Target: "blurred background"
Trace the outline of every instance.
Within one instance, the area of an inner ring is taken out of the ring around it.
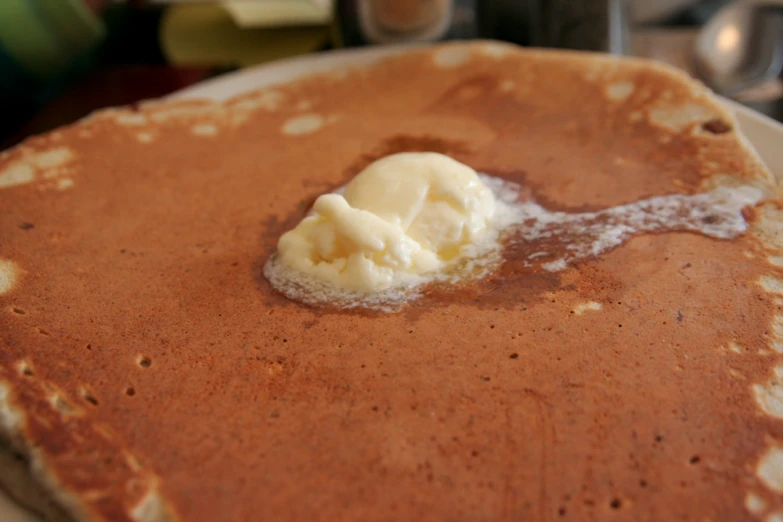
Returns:
[[[144,99],[162,96],[210,77],[283,58],[346,47],[475,38],[493,38],[531,46],[593,50],[655,58],[684,69],[721,93],[783,122],[783,0],[243,0],[0,0],[0,150],[14,145],[26,137],[68,123],[102,107],[135,103]]]

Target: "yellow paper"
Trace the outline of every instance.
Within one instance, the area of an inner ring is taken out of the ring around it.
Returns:
[[[327,25],[331,19],[331,11],[327,2],[316,2],[309,0],[265,0],[261,1],[233,0],[223,0],[223,5],[237,25],[244,28],[253,27],[276,27],[314,25]]]

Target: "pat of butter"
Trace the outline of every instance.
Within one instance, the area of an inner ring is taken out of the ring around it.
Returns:
[[[495,198],[491,190],[484,185],[473,169],[446,156],[435,153],[401,153],[385,157],[371,164],[348,184],[342,194],[325,194],[316,199],[312,213],[301,221],[298,226],[281,237],[278,244],[278,258],[281,263],[303,274],[340,289],[353,292],[370,293],[393,287],[420,282],[424,274],[441,271],[470,254],[471,245],[487,231],[496,209]]]

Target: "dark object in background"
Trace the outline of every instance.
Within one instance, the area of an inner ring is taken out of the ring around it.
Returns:
[[[0,151],[11,147],[30,135],[42,133],[76,120],[99,108],[133,103],[144,99],[160,97],[224,71],[209,66],[185,68],[174,68],[167,65],[160,45],[159,30],[164,8],[159,5],[134,6],[123,3],[108,5],[101,15],[107,29],[107,36],[101,45],[93,52],[74,63],[70,70],[43,87],[26,78],[20,73],[11,77],[0,77],[0,86],[5,82],[13,83],[15,89],[26,89],[35,96],[0,99],[0,107],[4,112],[4,118],[0,119]],[[3,71],[14,71],[7,65]],[[0,61],[4,57],[0,51]]]
[[[70,92],[82,89],[83,80],[91,71],[109,69],[124,65],[161,65],[165,63],[159,44],[158,33],[162,11],[160,7],[135,8],[125,4],[110,4],[104,11],[102,17],[106,27],[106,38],[100,47],[74,59],[62,74],[46,81],[34,78],[0,49],[0,69],[4,72],[0,77],[0,111],[4,115],[0,120],[0,150],[14,145],[27,135],[48,130],[52,127],[68,123],[102,106],[99,101],[110,104],[127,103],[128,96],[117,94],[121,91],[131,91],[137,88],[136,83],[126,88],[110,82],[103,89],[87,88],[92,93],[84,99],[91,100],[90,104],[76,103]],[[168,92],[158,89],[146,89],[142,94],[159,96]],[[44,118],[34,116],[42,107],[54,106]],[[105,71],[104,79],[115,78],[110,71]],[[70,103],[63,103],[61,99],[70,99]]]
[[[483,1],[479,0],[479,8],[477,12],[478,27],[481,37],[506,41],[525,46],[532,45],[530,26],[530,11],[533,0],[505,0]]]
[[[426,42],[480,37],[508,41],[522,45],[626,53],[629,48],[629,19],[626,0],[429,0],[425,1],[401,0],[335,0],[334,23],[335,45],[345,47],[408,42]]]
[[[686,27],[699,26],[704,24],[719,10],[723,7],[731,3],[736,0],[699,0],[680,9],[670,13],[663,17],[654,21],[653,25],[671,27]]]
[[[98,51],[98,66],[102,67],[108,65],[115,66],[127,64],[150,64],[163,65],[166,61],[161,47],[159,35],[161,22],[164,11],[163,7],[158,5],[152,5],[141,7],[119,4],[110,4],[103,12],[102,17],[107,29],[106,38]]]
[[[59,95],[41,110],[16,127],[7,127],[5,135],[0,135],[0,150],[14,146],[30,135],[40,134],[77,120],[100,108],[133,104],[141,100],[158,98],[209,78],[213,72],[211,68],[174,68],[164,65],[145,65],[141,64],[102,68],[73,82],[62,90]]]
[[[714,15],[701,30],[694,44],[694,52],[693,63],[696,74],[712,89],[725,96],[742,99],[741,94],[750,89],[756,89],[765,84],[776,81],[783,76],[783,7],[760,4],[746,5],[738,2],[724,8]]]
[[[477,19],[478,5],[493,3],[485,0],[335,0],[333,22],[333,43],[335,47],[354,47],[368,45],[439,41],[453,39],[466,39],[487,36],[479,33]]]
[[[529,0],[528,4],[531,41],[532,46],[593,51],[601,51],[616,54],[625,54],[629,51],[630,23],[626,0]]]

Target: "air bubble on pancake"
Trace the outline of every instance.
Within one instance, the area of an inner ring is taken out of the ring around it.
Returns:
[[[775,254],[783,254],[783,229],[780,225],[783,221],[783,209],[779,209],[774,205],[763,205],[758,208],[756,214],[756,219],[753,225],[755,234],[767,248],[773,250]]]
[[[783,522],[783,512],[777,512],[771,514],[766,518],[765,522]]]
[[[144,125],[148,123],[148,119],[146,115],[142,113],[134,112],[127,112],[118,115],[115,119],[116,123],[120,125],[127,126],[140,126]]]
[[[761,515],[767,508],[767,504],[765,500],[758,495],[752,492],[746,494],[744,503],[747,510],[751,513],[755,515]]]
[[[214,136],[218,134],[218,128],[214,124],[204,123],[199,124],[195,125],[191,128],[191,133],[197,136],[202,136],[206,137],[210,136]]]
[[[588,311],[600,311],[602,308],[602,304],[594,301],[588,301],[590,302],[581,303],[575,306],[573,310],[575,315],[581,315]]]
[[[0,295],[4,294],[13,289],[18,279],[18,269],[16,264],[12,261],[0,258]]]
[[[677,106],[667,106],[654,108],[648,111],[648,115],[650,122],[673,131],[680,131],[693,124],[704,120],[714,116],[713,109],[708,108],[698,104],[693,103]]]
[[[74,183],[73,179],[69,178],[61,178],[57,180],[56,184],[56,188],[61,191],[66,190],[73,187]]]
[[[613,163],[617,165],[624,165],[628,163],[628,161],[626,158],[619,156],[614,158]]]
[[[33,377],[35,373],[30,362],[25,360],[21,360],[17,363],[16,367],[19,374],[25,377]]]
[[[742,354],[743,350],[741,346],[740,346],[735,342],[729,342],[728,345],[728,349],[734,353],[738,354]]]
[[[251,112],[258,109],[261,106],[256,99],[250,99],[243,99],[232,104],[230,107],[235,110],[242,112]]]
[[[771,446],[761,458],[756,469],[756,475],[769,489],[777,493],[783,493],[783,448],[776,446]]]
[[[665,106],[652,109],[647,113],[651,123],[675,131],[680,131],[692,124],[708,119],[712,114],[712,109],[693,103],[676,106]]]
[[[125,491],[134,498],[137,498],[144,493],[146,489],[146,485],[143,481],[136,478],[132,478],[125,483]],[[134,470],[134,465],[129,463],[129,467]],[[136,468],[137,470],[142,468]],[[126,458],[126,460],[131,460],[129,459]]]
[[[317,131],[323,127],[325,123],[324,118],[317,114],[307,114],[295,117],[288,120],[284,123],[281,130],[285,135],[294,135],[292,136],[309,134]]]
[[[21,159],[12,163],[0,173],[0,189],[33,182],[40,171],[45,179],[51,179],[59,176],[64,172],[63,167],[74,160],[75,155],[69,147],[56,147],[38,152],[32,152],[26,151]]]
[[[454,68],[467,63],[470,57],[470,50],[466,48],[457,46],[450,46],[439,50],[435,53],[433,58],[436,65],[443,68]]]
[[[135,507],[131,510],[131,516],[135,522],[169,522],[173,519],[161,495],[157,489],[153,487],[148,490],[145,495]]]
[[[92,391],[88,390],[87,388],[83,388],[79,391],[83,399],[93,406],[98,406],[99,402]]]
[[[126,461],[129,467],[132,471],[137,472],[141,470],[143,466],[139,458],[135,454],[128,453],[126,456]]]
[[[485,54],[491,57],[496,58],[501,58],[507,55],[512,46],[505,44],[498,43],[494,42],[489,42],[491,43],[486,43],[480,46],[480,51]]]
[[[763,192],[765,200],[777,198],[777,194],[771,184],[766,180],[762,178],[749,179],[749,178],[723,172],[716,172],[704,179],[700,184],[700,188],[704,190],[712,190],[719,187],[737,187],[752,186]]]
[[[149,118],[158,123],[164,123],[173,119],[195,117],[222,110],[222,106],[210,103],[201,103],[174,105],[164,101],[151,101],[143,103],[143,106],[149,115]]]
[[[621,101],[629,97],[633,92],[635,87],[632,82],[624,81],[610,84],[606,88],[606,94],[609,99],[615,101]]]
[[[546,271],[553,272],[557,272],[565,270],[567,267],[567,262],[563,257],[554,261],[543,263],[540,267]]]
[[[628,500],[624,500],[620,498],[613,498],[609,503],[610,508],[614,510],[618,510],[622,509],[625,503],[628,503]]]
[[[274,376],[280,374],[284,369],[282,362],[278,361],[271,361],[267,363],[267,374],[270,376]]]
[[[733,378],[737,380],[746,380],[746,376],[740,372],[735,369],[731,368],[726,372]]]
[[[99,503],[107,501],[110,497],[110,493],[108,491],[101,489],[93,489],[91,490],[87,490],[82,493],[83,498],[92,503]]]
[[[227,107],[229,116],[228,121],[233,126],[241,125],[249,119],[250,114],[261,109],[272,112],[278,109],[283,101],[284,97],[280,92],[269,90],[262,90],[235,100],[229,101]]]
[[[58,147],[32,154],[28,159],[34,166],[40,169],[50,169],[60,167],[70,162],[74,159],[74,153],[69,147]]]
[[[760,283],[763,289],[768,292],[779,295],[783,295],[783,280],[777,277],[770,275],[761,276]]]
[[[500,85],[500,90],[504,92],[509,92],[513,90],[515,86],[515,82],[511,80],[504,80]]]
[[[228,121],[231,126],[236,127],[241,125],[249,120],[249,113],[236,113],[231,115]]]
[[[280,92],[269,90],[262,90],[252,95],[243,97],[235,101],[229,102],[229,109],[242,112],[251,112],[260,109],[264,109],[270,111],[274,111],[278,109],[284,98]]]
[[[65,399],[59,394],[55,393],[49,397],[49,402],[60,414],[64,416],[68,416],[72,415],[76,413],[76,411],[72,405]]]
[[[35,181],[39,174],[44,180],[56,179],[68,172],[66,166],[75,159],[75,155],[70,147],[57,147],[32,153],[29,149],[20,148],[23,154],[22,158],[12,163],[0,172],[0,189],[15,186],[27,184]],[[53,188],[62,188],[56,183],[44,183],[39,189]]]
[[[766,383],[753,385],[754,396],[757,403],[764,412],[774,417],[783,418],[783,366],[778,366],[773,371],[773,376]]]
[[[35,169],[30,165],[24,162],[19,161],[11,164],[0,173],[0,189],[29,183],[35,180]]]
[[[458,88],[453,94],[452,99],[459,102],[464,102],[478,98],[484,94],[484,89],[476,85],[465,85]]]
[[[732,131],[732,125],[720,118],[715,118],[702,123],[702,125],[694,129],[694,134],[704,134],[719,135],[726,134]]]
[[[771,255],[767,257],[768,261],[774,266],[779,267],[783,267],[783,256],[775,255]]]
[[[54,179],[66,173],[69,169],[61,168],[52,168],[54,169],[49,169],[43,172],[42,177],[43,179],[48,180]]]
[[[13,433],[17,432],[22,423],[22,416],[19,411],[13,408],[10,400],[11,394],[10,388],[4,381],[0,380],[0,427],[2,427],[1,432],[9,433]]]
[[[775,351],[779,353],[783,353],[783,316],[776,314],[773,318],[771,326],[772,328],[773,337],[771,340],[769,347]]]
[[[20,360],[16,365],[17,372],[21,375],[27,377],[31,377],[35,374],[29,361],[24,360]]]
[[[147,144],[150,143],[154,141],[154,135],[150,133],[145,132],[141,132],[136,135],[137,142],[138,141],[141,143]]]

